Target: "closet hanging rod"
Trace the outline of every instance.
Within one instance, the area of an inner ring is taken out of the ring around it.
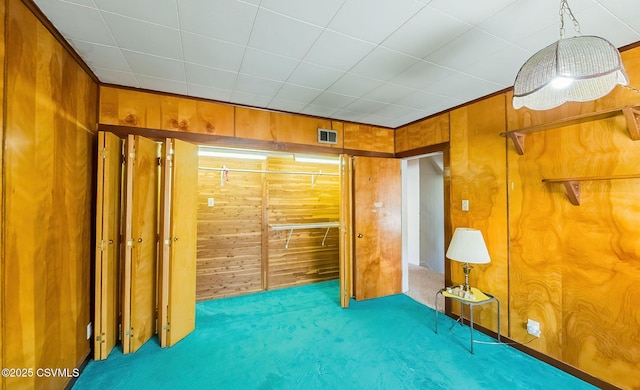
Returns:
[[[340,176],[336,173],[312,172],[292,171],[280,171],[260,170],[244,169],[222,168],[198,167],[198,169],[203,170],[208,170],[225,172],[238,172],[259,173],[282,174],[294,174],[322,176]]]

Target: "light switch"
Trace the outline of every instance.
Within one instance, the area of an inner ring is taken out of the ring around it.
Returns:
[[[462,200],[462,211],[469,211],[469,200]]]
[[[208,198],[208,207],[213,207],[214,205],[214,198]]]

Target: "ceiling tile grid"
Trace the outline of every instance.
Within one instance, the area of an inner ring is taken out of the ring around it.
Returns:
[[[510,87],[520,67],[531,55],[559,38],[559,0],[290,0],[35,0],[36,4],[102,82],[284,111],[394,128]],[[600,35],[619,47],[640,41],[640,9],[633,0],[569,0],[583,34]],[[566,35],[575,35],[571,23],[566,24]]]

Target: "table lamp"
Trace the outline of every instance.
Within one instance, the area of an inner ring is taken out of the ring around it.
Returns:
[[[469,264],[485,264],[491,262],[490,257],[481,232],[480,230],[468,228],[456,228],[446,254],[446,257],[452,260],[464,263],[463,268],[465,278],[464,291],[472,291],[469,282],[469,275],[473,267]]]

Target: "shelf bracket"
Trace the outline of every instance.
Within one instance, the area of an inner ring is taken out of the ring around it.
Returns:
[[[288,246],[291,239],[292,235],[294,229],[292,228],[291,228],[289,233],[288,236],[285,246],[286,249],[288,249]]]
[[[568,180],[570,181],[564,181],[562,182],[565,188],[566,193],[570,201],[574,205],[580,205],[580,193],[581,185],[579,181]]]
[[[322,242],[322,246],[325,246],[325,241],[328,235],[330,228],[331,227],[328,227],[324,235]]]
[[[524,155],[525,145],[525,134],[518,132],[510,132],[509,131],[508,136],[512,141],[518,154],[520,155]]]
[[[630,138],[633,140],[640,140],[640,125],[638,122],[640,115],[640,110],[630,107],[626,107],[622,109],[627,122],[627,127],[630,134]]]

